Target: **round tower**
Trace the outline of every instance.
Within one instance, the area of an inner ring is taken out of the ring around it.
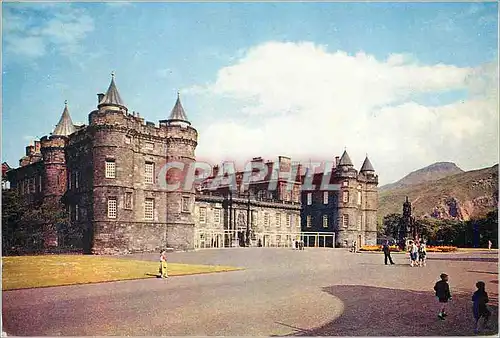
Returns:
[[[166,135],[166,160],[167,164],[182,163],[183,169],[169,169],[166,173],[166,182],[169,186],[180,182],[178,190],[167,189],[166,194],[167,247],[173,248],[177,250],[190,250],[194,249],[195,224],[194,215],[195,192],[193,183],[185,185],[190,166],[194,165],[195,159],[195,149],[197,145],[197,130],[191,126],[180,100],[179,92],[176,102],[168,119],[160,121],[160,127],[165,129]]]
[[[358,180],[363,183],[363,196],[361,212],[363,213],[363,218],[364,222],[363,227],[366,245],[376,245],[377,235],[377,220],[378,198],[378,175],[375,174],[375,171],[367,155],[361,168]]]
[[[67,102],[65,102],[65,106],[61,117],[59,121],[51,135],[42,137],[40,141],[40,150],[43,158],[44,166],[44,172],[42,177],[44,197],[46,201],[53,202],[59,202],[61,198],[65,193],[67,189],[67,182],[66,149],[68,140],[68,136],[76,131],[68,111]],[[44,244],[46,247],[57,246],[57,232],[55,228],[51,227],[47,227],[44,231]]]

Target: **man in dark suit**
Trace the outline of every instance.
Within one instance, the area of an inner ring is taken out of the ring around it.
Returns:
[[[388,258],[389,260],[391,265],[395,264],[394,263],[391,257],[390,253],[390,249],[387,239],[384,243],[383,248],[383,250],[385,258],[385,265],[389,264],[388,263]]]

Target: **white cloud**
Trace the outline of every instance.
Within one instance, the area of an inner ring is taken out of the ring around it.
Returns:
[[[269,42],[250,49],[232,65],[220,69],[214,82],[202,88],[198,86],[191,89],[191,94],[230,98],[239,103],[230,118],[200,126],[200,137],[197,155],[216,160],[238,159],[243,160],[262,155],[273,159],[280,155],[287,155],[297,159],[319,158],[330,159],[340,154],[345,145],[358,170],[367,152],[379,174],[382,184],[398,179],[410,171],[439,160],[452,160],[465,169],[491,164],[498,160],[498,130],[497,90],[491,93],[491,88],[496,88],[497,70],[491,66],[474,69],[441,64],[433,65],[421,65],[409,55],[393,54],[383,61],[365,53],[350,55],[341,51],[330,53],[324,47],[309,43],[287,43]],[[425,106],[412,101],[415,95],[444,93],[453,90],[467,90],[470,98],[441,106]]]
[[[64,4],[57,7],[55,5],[49,6],[42,4],[25,4],[20,6],[5,7],[3,21],[5,46],[7,51],[16,55],[34,59],[44,56],[48,50],[54,49],[59,53],[63,55],[69,56],[82,51],[81,44],[88,34],[94,30],[94,24],[93,19],[82,10],[74,8],[67,4]]]

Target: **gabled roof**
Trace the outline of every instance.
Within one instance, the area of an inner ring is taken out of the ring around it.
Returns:
[[[178,93],[176,102],[172,110],[170,115],[169,120],[174,121],[178,121],[189,122],[186,114],[180,100],[180,94]]]
[[[67,105],[67,101],[65,101],[65,107],[64,109],[61,117],[52,134],[52,135],[59,136],[68,136],[76,131],[76,129],[72,122],[71,117],[70,117]]]
[[[353,164],[346,150],[344,150],[344,152],[339,162],[339,166],[353,166]]]
[[[367,156],[364,161],[360,170],[360,172],[373,171],[375,171],[370,161]]]
[[[103,98],[99,103],[98,107],[106,105],[112,105],[124,108],[126,109],[125,105],[119,93],[114,80],[114,73],[112,73],[112,77],[110,85],[106,93]]]

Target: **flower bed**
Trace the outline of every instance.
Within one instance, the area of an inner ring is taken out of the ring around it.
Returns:
[[[371,252],[382,251],[383,247],[382,245],[365,245],[360,248],[360,251],[366,251]],[[399,247],[395,246],[391,246],[389,247],[391,252],[400,252],[400,251]]]
[[[457,247],[451,246],[427,246],[426,248],[426,252],[452,252],[457,251]],[[375,252],[382,251],[383,246],[381,245],[367,245],[363,246],[359,249],[360,251]],[[390,251],[393,252],[401,252],[401,250],[396,246],[390,246]]]
[[[427,252],[452,252],[457,251],[457,247],[453,246],[428,246],[426,249]]]

